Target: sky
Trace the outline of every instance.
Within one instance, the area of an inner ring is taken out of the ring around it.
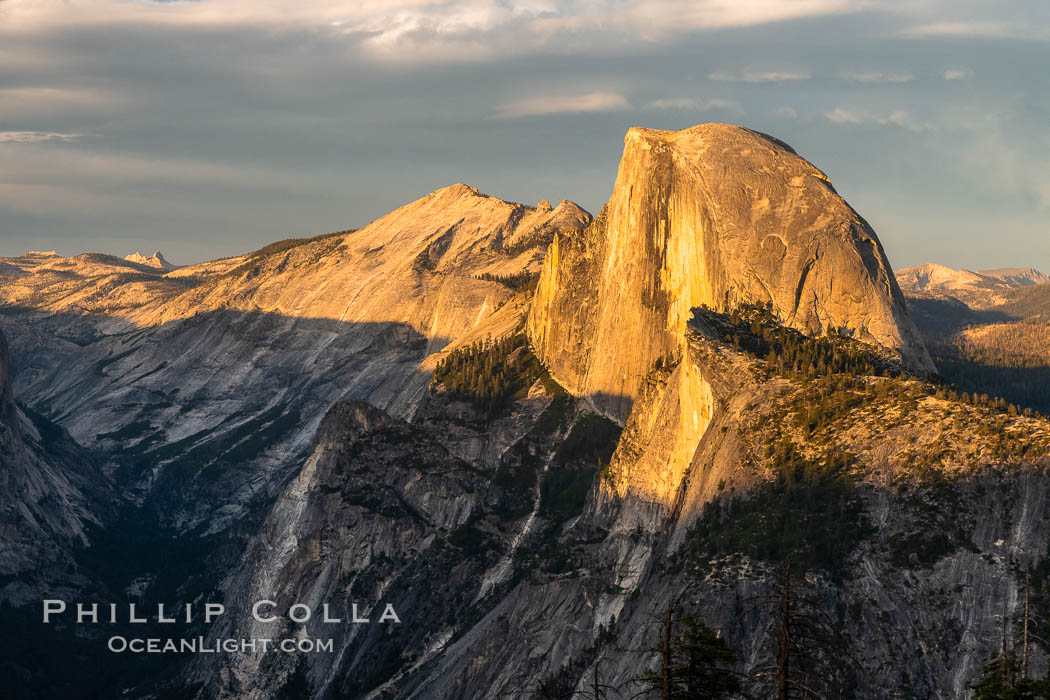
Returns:
[[[919,0],[912,2],[869,0],[329,0],[0,0],[0,257],[53,248],[63,255],[162,251],[172,263],[185,264],[241,253],[279,239],[358,227],[439,187],[462,181],[512,202],[571,199],[596,214],[611,192],[626,130],[634,125],[677,130],[705,122],[731,122],[777,136],[829,175],[837,190],[873,225],[896,268],[932,261],[970,269],[1010,266],[1050,268],[1050,4],[1044,0]]]

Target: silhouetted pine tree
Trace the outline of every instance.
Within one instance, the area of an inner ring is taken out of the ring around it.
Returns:
[[[660,643],[650,650],[659,653],[659,664],[656,669],[650,669],[634,680],[635,684],[642,685],[643,693],[667,700],[712,700],[728,697],[741,691],[741,678],[730,669],[737,658],[722,638],[708,627],[694,614],[685,614],[675,623],[675,602],[671,601],[662,619]]]

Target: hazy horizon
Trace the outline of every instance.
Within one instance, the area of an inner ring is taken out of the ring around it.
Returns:
[[[1005,6],[929,1],[911,4],[833,0],[717,2],[524,0],[254,3],[237,0],[162,2],[0,0],[0,257],[53,248],[62,254],[161,252],[179,266],[247,252],[272,241],[357,227],[443,186],[462,181],[508,201],[572,200],[596,214],[611,192],[624,133],[633,125],[676,130],[709,121],[735,123],[778,137],[827,173],[838,191],[873,225],[895,269],[931,262],[967,269],[1033,267],[1050,272],[1050,98],[1045,67],[1050,40],[1050,6],[1033,0]]]

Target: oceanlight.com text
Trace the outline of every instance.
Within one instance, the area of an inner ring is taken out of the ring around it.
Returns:
[[[332,652],[334,648],[333,639],[288,638],[284,639],[257,638],[243,639],[232,638],[222,639],[209,639],[202,637],[188,639],[156,638],[128,638],[121,636],[113,636],[108,640],[107,647],[113,653],[225,653],[264,654],[271,651],[287,653],[301,653]]]

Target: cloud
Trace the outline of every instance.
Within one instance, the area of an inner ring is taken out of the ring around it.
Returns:
[[[744,114],[742,106],[737,101],[719,98],[713,98],[700,100],[691,98],[668,98],[651,101],[645,105],[648,109],[669,110],[681,110],[700,111],[721,110]]]
[[[58,141],[69,142],[77,140],[82,135],[75,133],[41,132],[42,131],[0,131],[0,143],[37,143],[51,141]]]
[[[619,35],[647,42],[691,32],[758,25],[853,12],[867,5],[846,0],[734,0],[466,0],[270,0],[138,1],[119,0],[0,0],[0,34],[96,27],[133,26],[263,29],[277,34],[299,31],[342,37],[366,55],[394,63],[417,60],[472,61],[524,51],[568,47],[560,39],[566,37],[575,42],[582,36]]]
[[[548,96],[531,97],[509,102],[500,107],[495,114],[495,118],[515,118],[570,113],[588,113],[612,111],[630,107],[630,103],[624,96],[614,92],[592,92],[578,95]]]
[[[476,62],[499,56],[551,50],[573,52],[608,44],[610,38],[651,43],[691,33],[747,27],[878,10],[915,24],[898,32],[908,36],[1003,36],[1050,40],[1050,29],[1038,22],[989,20],[978,16],[975,20],[921,24],[936,3],[922,3],[915,9],[884,0],[589,0],[300,0],[0,0],[0,36],[47,32],[67,32],[85,28],[235,28],[277,35],[296,33],[341,39],[358,55],[389,63],[434,62]],[[778,78],[775,73],[740,76],[741,82],[772,82],[799,78],[789,74]]]
[[[446,0],[205,0],[201,1],[99,0],[0,0],[0,36],[104,28],[155,28],[170,32],[193,29],[263,31],[272,36],[298,34],[339,39],[360,54],[391,62],[483,60],[496,53],[511,53],[536,41],[526,27],[529,21],[559,10],[554,0],[466,0],[457,3]]]
[[[808,80],[812,76],[807,72],[784,72],[778,71],[756,72],[751,71],[735,73],[721,71],[708,74],[710,80],[722,82],[761,83],[796,81]]]
[[[858,125],[871,125],[896,126],[912,131],[923,131],[928,130],[930,126],[916,121],[907,111],[897,110],[883,114],[869,112],[864,110],[847,109],[840,106],[824,114],[831,121],[839,124]]]
[[[494,0],[476,0],[456,3],[440,2],[409,2],[381,3],[367,3],[346,12],[346,19],[330,22],[328,26],[331,30],[359,40],[361,49],[371,57],[394,62],[405,62],[422,59],[443,61],[456,60],[464,61],[479,60],[501,53],[512,53],[543,42],[541,38],[528,30],[528,22],[558,11],[554,2],[498,2]]]
[[[975,21],[940,22],[911,26],[901,31],[900,35],[909,38],[931,38],[946,37],[1050,41],[1050,26],[1040,22],[1015,22],[983,20]]]
[[[511,20],[545,20],[547,29],[560,26],[577,31],[581,23],[593,23],[595,19],[604,19],[607,25],[643,29],[697,29],[748,26],[825,15],[852,12],[867,4],[849,0],[734,0],[592,0],[588,2],[545,0],[379,0],[234,0],[194,2],[184,1],[173,2],[112,0],[4,0],[2,13],[9,22],[25,26],[85,24],[103,25],[121,22],[197,25],[237,24],[308,24],[314,26],[370,26],[373,31],[397,33],[427,25],[438,31],[460,31],[465,28],[486,29]]]
[[[794,0],[788,3],[780,0],[676,0],[598,0],[586,3],[562,3],[557,11],[540,16],[532,24],[534,29],[551,33],[578,33],[599,27],[604,30],[625,33],[651,41],[662,39],[668,35],[686,32],[753,26],[821,16],[842,14],[857,11],[869,3],[844,0]]]
[[[13,211],[47,216],[66,215],[135,215],[148,206],[151,211],[163,211],[174,220],[187,220],[194,215],[186,206],[187,197],[196,202],[204,201],[206,193],[219,193],[223,199],[245,194],[267,198],[286,197],[289,193],[312,194],[330,192],[334,196],[332,175],[319,168],[277,170],[260,168],[251,163],[237,163],[188,157],[102,152],[56,143],[47,148],[20,148],[15,144],[27,142],[10,140],[5,144],[5,134],[38,134],[34,132],[0,132],[0,211]]]
[[[11,123],[28,122],[39,124],[38,118],[50,118],[75,112],[82,117],[88,115],[110,114],[119,109],[125,104],[124,100],[104,91],[73,88],[58,88],[43,86],[35,87],[0,88],[0,121]]]
[[[792,119],[798,119],[798,114],[797,110],[791,107],[784,106],[777,109],[774,113],[775,116],[783,118]]]
[[[968,68],[958,68],[954,69],[949,69],[944,71],[943,78],[948,81],[965,80],[973,77],[974,74],[972,70]]]
[[[856,111],[851,111],[838,107],[833,110],[826,113],[827,118],[832,121],[838,123],[858,124],[865,123],[871,119],[868,116]]]
[[[1033,140],[1018,142],[1015,134],[1011,134],[1006,123],[996,125],[989,123],[985,128],[973,131],[965,149],[955,149],[950,155],[959,161],[952,170],[970,179],[981,192],[991,192],[1016,206],[1018,200],[1027,201],[1042,211],[1043,221],[1050,208],[1050,174],[1044,165],[1050,155],[1050,144],[1045,145]],[[1032,229],[1032,240],[1045,241],[1045,235],[1037,226]]]
[[[867,71],[863,72],[845,72],[839,75],[844,79],[853,82],[873,84],[888,83],[894,84],[911,82],[914,78],[914,75],[907,73],[886,73],[874,71]]]

